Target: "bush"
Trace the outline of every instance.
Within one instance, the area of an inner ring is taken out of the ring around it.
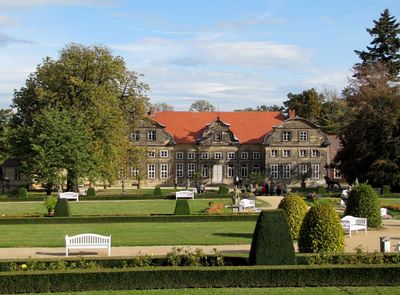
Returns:
[[[224,185],[222,185],[219,187],[218,194],[228,194],[228,190],[226,186]]]
[[[71,217],[71,211],[68,199],[58,199],[57,203],[54,210],[54,217]]]
[[[383,185],[382,188],[382,194],[389,194],[391,193],[390,188],[390,186],[388,185]]]
[[[367,218],[368,220],[368,226],[374,228],[380,227],[382,223],[382,218],[380,212],[380,204],[377,192],[369,185],[364,183],[358,185],[349,192],[347,201],[346,206],[345,215],[351,215],[351,216]]]
[[[325,188],[324,186],[317,186],[317,194],[325,194],[326,193]]]
[[[95,197],[96,195],[95,189],[93,187],[89,187],[87,191],[87,196],[90,197]]]
[[[252,241],[249,257],[249,263],[252,265],[295,265],[296,263],[295,252],[289,226],[286,215],[283,210],[267,210],[261,212],[257,221]]]
[[[25,187],[21,187],[18,191],[18,198],[28,198],[28,196],[27,189]]]
[[[331,253],[341,252],[345,250],[344,236],[344,232],[341,226],[339,215],[332,206],[332,205],[327,202],[319,201],[309,210],[305,216],[299,232],[298,248],[300,253],[322,253],[320,252]]]
[[[159,187],[155,187],[153,194],[153,195],[157,196],[161,196],[162,194],[161,188]]]
[[[295,194],[290,194],[281,200],[278,206],[278,208],[283,210],[286,214],[290,228],[292,236],[292,238],[297,240],[299,235],[301,224],[308,210],[307,206],[304,200],[299,196]]]
[[[190,215],[190,211],[189,204],[187,199],[178,199],[176,202],[176,206],[175,208],[174,215]]]

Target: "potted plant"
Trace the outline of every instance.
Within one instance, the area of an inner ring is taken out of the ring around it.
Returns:
[[[250,179],[253,184],[254,182],[255,187],[259,187],[258,186],[263,180],[263,176],[261,172],[252,172],[250,176]]]
[[[146,174],[144,173],[140,174],[142,173],[139,173],[135,175],[135,179],[138,181],[137,188],[140,189],[141,187],[141,181],[146,178]]]
[[[58,198],[54,196],[47,196],[49,197],[45,197],[44,201],[44,205],[48,211],[48,215],[50,216],[53,216],[54,214],[54,210],[56,206]]]
[[[302,183],[301,181],[301,187],[304,188],[306,187],[306,180],[310,178],[311,177],[310,173],[301,173],[300,175]]]

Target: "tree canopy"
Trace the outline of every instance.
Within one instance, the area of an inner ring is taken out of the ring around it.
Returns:
[[[15,92],[12,106],[16,111],[12,119],[13,128],[20,127],[28,129],[35,126],[44,114],[42,110],[46,109],[50,112],[67,111],[74,115],[76,119],[81,119],[92,136],[88,144],[91,160],[95,164],[97,176],[104,181],[113,182],[117,179],[119,165],[129,158],[127,154],[129,149],[128,134],[145,113],[148,99],[144,94],[148,90],[148,86],[138,81],[141,75],[128,70],[122,57],[118,56],[113,56],[110,49],[104,46],[86,46],[72,43],[60,50],[60,55],[57,60],[47,57],[43,59],[43,63],[37,66],[36,71],[29,76],[24,87]],[[71,180],[77,177],[72,170],[67,170]],[[24,157],[23,150],[19,150],[19,156],[30,162],[29,157]]]
[[[257,107],[254,109],[252,107],[248,107],[244,109],[238,109],[234,110],[235,112],[246,111],[259,111],[270,112],[275,111],[284,112],[285,110],[286,109],[282,106],[274,105],[270,106],[263,105],[259,106],[255,106]]]
[[[210,103],[205,100],[196,100],[191,106],[189,109],[189,111],[206,112],[211,112],[215,111],[215,106],[214,106]]]

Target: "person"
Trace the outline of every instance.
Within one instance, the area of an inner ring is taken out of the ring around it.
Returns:
[[[234,182],[235,187],[238,187],[239,185],[239,178],[240,177],[236,176]]]
[[[269,194],[269,186],[267,182],[266,182],[264,186],[266,196],[267,195]]]
[[[190,180],[191,179],[187,178],[186,185],[186,190],[190,188]]]
[[[235,186],[234,191],[232,195],[232,200],[233,206],[238,206],[240,201],[240,197],[238,191],[238,190]]]
[[[282,192],[282,190],[280,186],[278,185],[276,189],[276,192],[278,196],[280,196]]]
[[[204,192],[205,187],[204,184],[201,184],[200,187],[200,193],[203,194]]]
[[[262,195],[265,196],[266,195],[266,191],[264,185],[261,190]]]

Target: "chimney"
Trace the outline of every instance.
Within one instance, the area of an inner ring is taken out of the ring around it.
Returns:
[[[295,110],[293,110],[289,109],[288,112],[288,119],[292,119],[296,117]]]
[[[156,112],[155,107],[150,107],[150,110],[148,114],[151,116],[155,116]]]

